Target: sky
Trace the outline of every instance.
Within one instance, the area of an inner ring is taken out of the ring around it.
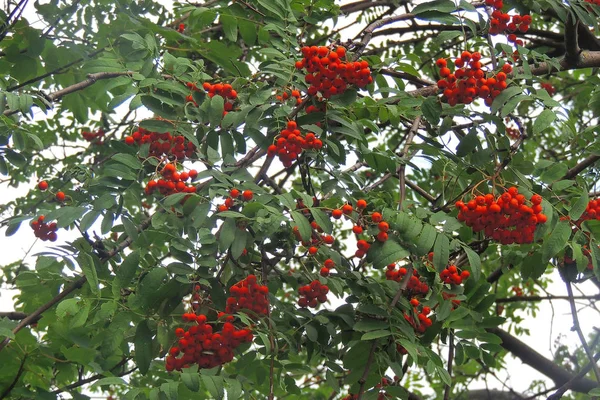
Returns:
[[[526,320],[519,326],[531,332],[530,337],[523,336],[519,338],[548,358],[552,358],[555,339],[562,337],[562,343],[571,343],[570,347],[575,349],[579,344],[579,340],[575,332],[571,331],[572,321],[569,302],[562,300],[539,302],[539,310],[535,318],[526,315],[522,315]],[[49,242],[36,241],[25,222],[21,229],[14,235],[10,237],[4,237],[4,232],[0,231],[0,254],[3,254],[3,264],[20,260],[27,255],[31,256],[45,250]],[[488,387],[501,389],[504,383],[515,390],[524,391],[533,380],[546,380],[550,388],[553,383],[531,368],[509,356],[507,367],[497,374],[498,380],[490,377],[487,383]],[[581,309],[579,315],[582,329],[585,334],[591,333],[597,320],[597,312],[580,304]],[[34,190],[35,182],[31,182],[29,187],[14,188],[0,185],[0,202],[20,196],[26,195],[29,190]],[[14,311],[13,298],[16,293],[2,288],[0,292],[0,311]],[[556,281],[548,287],[548,292],[554,295],[566,295],[565,287],[555,270],[549,274]],[[58,245],[76,239],[79,234],[75,231],[60,230],[59,235],[59,240],[52,245]],[[30,21],[36,21],[35,10],[32,2],[28,2],[24,16]],[[597,293],[597,288],[589,282],[578,286],[584,293]],[[343,33],[342,41],[354,37],[358,31],[348,30]],[[479,381],[472,384],[472,389],[486,387],[486,382]],[[345,26],[344,18],[341,18],[338,26]],[[170,1],[162,0],[163,4],[169,5]],[[344,1],[339,4],[348,3]],[[446,354],[445,349],[442,354]]]

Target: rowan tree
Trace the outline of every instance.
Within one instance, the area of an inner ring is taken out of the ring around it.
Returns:
[[[165,4],[150,0],[41,2],[7,1],[0,28],[0,140],[0,171],[3,185],[2,226],[7,236],[26,233],[31,243],[44,242],[44,250],[3,265],[2,288],[17,289],[13,311],[0,314],[0,398],[86,398],[93,391],[124,399],[226,398],[231,399],[442,399],[477,398],[470,385],[503,369],[509,353],[548,377],[554,385],[533,383],[527,396],[581,399],[599,395],[598,335],[580,330],[575,298],[594,304],[599,293],[572,294],[585,282],[600,288],[600,201],[595,191],[600,157],[598,135],[600,45],[597,34],[600,5],[595,1],[409,1],[255,0]],[[534,319],[540,302],[557,298],[545,292],[550,281],[563,281],[580,347],[573,355],[563,345],[551,361],[521,342],[523,315]],[[494,392],[492,398],[526,398]]]

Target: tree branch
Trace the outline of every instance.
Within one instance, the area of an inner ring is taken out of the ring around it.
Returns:
[[[489,328],[488,331],[500,337],[502,341],[501,346],[523,362],[549,378],[558,386],[562,385],[573,379],[571,386],[572,390],[583,393],[587,393],[592,389],[598,387],[598,383],[592,380],[583,377],[576,379],[576,377],[568,371],[558,365],[551,360],[549,360],[524,343],[507,332],[499,328]]]

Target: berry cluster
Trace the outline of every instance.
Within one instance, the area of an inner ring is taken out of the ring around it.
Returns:
[[[257,284],[257,279],[255,275],[249,275],[248,277],[232,286],[231,285],[230,292],[231,296],[227,299],[225,312],[231,314],[235,313],[242,309],[247,309],[259,315],[268,315],[268,304],[269,306],[268,295],[269,291],[267,286]]]
[[[524,295],[524,294],[523,290],[519,287],[518,286],[514,286],[510,289],[515,293],[515,296],[520,297]]]
[[[163,167],[160,173],[164,179],[153,180],[149,181],[145,188],[145,194],[150,195],[157,190],[161,195],[166,196],[176,193],[195,193],[196,187],[192,185],[187,185],[186,180],[194,180],[198,174],[196,170],[191,170],[188,172],[178,172],[175,164],[169,163]]]
[[[190,158],[196,152],[196,146],[191,142],[187,141],[183,135],[173,136],[169,133],[163,133],[151,132],[141,127],[131,135],[125,138],[125,143],[129,145],[137,144],[141,145],[146,143],[150,143],[149,152],[149,156],[159,158],[165,155],[172,159],[177,159],[181,160],[187,157]]]
[[[530,26],[532,19],[530,15],[512,15],[502,12],[504,5],[502,0],[486,0],[484,3],[494,9],[491,16],[489,32],[490,35],[495,35],[505,33],[507,33],[507,40],[512,43],[522,46],[524,41],[516,38],[516,31],[523,33],[527,32]]]
[[[270,157],[277,155],[284,166],[284,167],[289,168],[292,164],[301,154],[304,149],[313,149],[318,150],[322,148],[323,144],[321,140],[316,138],[315,134],[311,132],[308,133],[304,136],[298,128],[295,121],[288,121],[286,129],[282,130],[276,139],[276,142],[268,147],[268,154]]]
[[[407,273],[407,269],[404,267],[400,267],[400,268],[396,270],[396,265],[397,264],[393,263],[387,266],[387,269],[385,273],[385,276],[387,280],[392,280],[398,282],[400,282]]]
[[[454,73],[449,69],[446,59],[440,58],[436,62],[441,78],[437,83],[438,88],[443,91],[443,95],[442,100],[453,106],[457,104],[470,104],[478,97],[483,98],[486,105],[491,106],[493,101],[507,86],[507,74],[512,73],[512,66],[506,62],[502,67],[502,70],[494,75],[486,78],[486,73],[482,70],[481,55],[479,52],[473,52],[463,51],[460,57],[455,60],[454,64],[457,69]]]
[[[442,281],[447,284],[451,284],[460,285],[464,280],[468,279],[470,275],[469,271],[465,270],[464,269],[461,273],[455,265],[451,265],[446,268],[440,272],[440,277]]]
[[[586,209],[579,219],[575,223],[578,227],[583,222],[587,220],[600,220],[600,200],[591,200],[586,207]]]
[[[364,87],[373,81],[369,65],[367,61],[344,61],[346,54],[346,49],[340,46],[333,51],[326,46],[306,46],[301,49],[303,56],[303,60],[297,61],[295,65],[297,69],[306,69],[308,73],[305,76],[305,82],[310,85],[307,92],[310,96],[314,96],[320,93],[322,97],[327,99],[334,95],[343,94],[349,85],[354,85],[360,88]]]
[[[31,226],[34,232],[35,236],[43,241],[50,241],[55,242],[57,239],[57,226],[56,222],[51,222],[53,223],[47,224],[44,220],[45,218],[42,214],[38,219],[31,222]]]
[[[290,98],[294,98],[296,104],[300,104],[302,102],[300,90],[292,89],[289,94],[287,91],[283,91],[281,95],[277,95],[275,96],[278,101],[283,102],[287,101]]]
[[[235,200],[241,196],[244,201],[248,201],[252,200],[253,196],[253,192],[250,190],[246,190],[242,192],[235,188],[230,190],[229,195],[225,200],[224,204],[219,205],[217,209],[220,212],[226,211],[232,208],[235,204]]]
[[[421,305],[418,299],[414,298],[409,301],[413,309],[411,313],[412,314],[404,313],[404,317],[406,321],[408,321],[415,331],[419,333],[424,333],[426,329],[432,325],[432,320],[428,316],[431,311],[431,307],[424,306],[420,307]],[[416,318],[413,316],[416,315]],[[421,309],[419,312],[419,308]]]
[[[363,199],[361,199],[356,202],[356,210],[358,216],[352,230],[358,236],[364,233],[370,225],[377,225],[378,232],[375,236],[375,241],[384,242],[388,240],[389,224],[383,220],[382,214],[378,212],[371,213],[370,218],[363,214],[367,206],[367,202]],[[344,215],[350,217],[353,213],[355,211],[353,206],[349,204],[345,204],[339,209],[332,210],[332,217],[335,219],[339,219]],[[371,245],[366,239],[358,239],[357,244],[357,249],[354,257],[361,258],[365,256]]]
[[[330,273],[330,270],[335,268],[335,262],[331,259],[329,258],[324,261],[324,264],[320,271],[320,275],[324,277],[328,277]]]
[[[548,82],[543,82],[540,84],[542,88],[546,90],[549,95],[552,96],[555,94],[556,90],[552,84]]]
[[[205,315],[198,315],[191,313],[185,313],[182,318],[187,322],[196,322],[187,331],[182,328],[176,328],[175,333],[178,338],[178,345],[171,348],[166,359],[166,371],[173,371],[188,367],[195,363],[201,368],[212,368],[231,361],[233,357],[233,351],[243,343],[250,343],[253,339],[253,332],[247,328],[238,329],[230,322],[223,323],[220,331],[215,331],[215,325],[208,323]]]
[[[503,244],[524,243],[532,243],[534,239],[534,232],[537,225],[545,223],[547,219],[546,215],[542,214],[542,197],[536,194],[532,196],[528,205],[525,196],[519,193],[517,187],[512,187],[497,197],[491,194],[477,196],[466,203],[458,201],[455,205],[459,211],[458,218],[472,228],[474,232],[484,231],[485,236]]]
[[[215,83],[217,84],[211,84],[205,81],[202,86],[202,87],[207,93],[210,98],[214,97],[216,95],[220,96],[225,100],[224,105],[224,110],[222,115],[225,116],[229,111],[233,110],[234,101],[237,99],[237,91],[229,84]],[[201,91],[195,84],[187,81],[186,86],[194,91]],[[191,94],[186,97],[186,102],[193,102],[196,106],[198,105],[194,100]]]
[[[301,286],[298,290],[300,297],[298,301],[299,306],[304,308],[308,307],[315,308],[318,306],[318,303],[323,303],[327,301],[327,296],[329,289],[327,285],[322,285],[318,280],[313,280],[309,285]]]
[[[102,144],[103,142],[104,137],[105,133],[103,129],[101,128],[94,132],[83,131],[82,134],[83,138],[87,141],[92,143],[93,144]]]

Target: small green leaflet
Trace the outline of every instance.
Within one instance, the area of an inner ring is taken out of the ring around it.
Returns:
[[[547,128],[551,126],[556,119],[556,114],[552,111],[548,109],[544,109],[540,114],[535,120],[533,127],[533,133],[534,135],[538,134]]]

